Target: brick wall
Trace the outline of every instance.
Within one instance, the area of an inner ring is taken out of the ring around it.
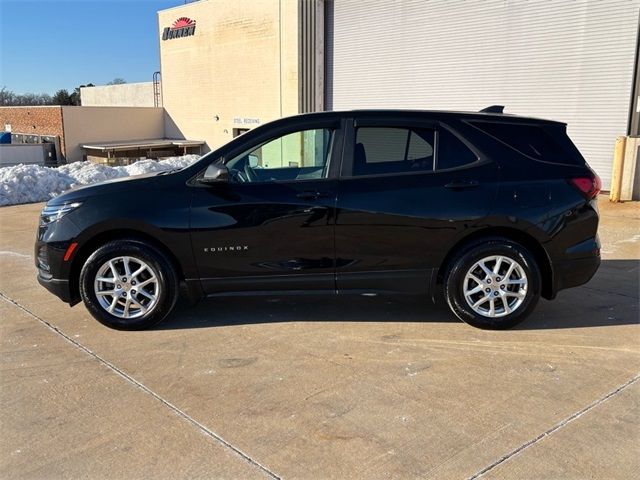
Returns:
[[[62,153],[66,156],[66,151],[62,115],[62,108],[59,106],[43,106],[39,107],[0,107],[0,131],[4,130],[6,124],[10,124],[12,133],[17,133],[43,135],[56,135],[60,137],[60,141]]]

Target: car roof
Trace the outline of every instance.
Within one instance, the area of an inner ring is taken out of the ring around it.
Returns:
[[[288,118],[298,118],[298,120],[324,118],[342,118],[352,116],[365,117],[398,117],[414,119],[426,118],[437,120],[455,119],[474,120],[495,120],[510,123],[543,123],[560,124],[565,125],[565,123],[552,120],[503,113],[491,112],[454,111],[436,110],[401,109],[356,109],[352,110],[341,110],[298,114]]]

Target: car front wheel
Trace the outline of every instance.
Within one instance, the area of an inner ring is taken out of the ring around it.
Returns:
[[[93,317],[103,324],[112,328],[126,330],[135,330],[147,328],[156,324],[166,317],[175,305],[178,294],[178,283],[176,274],[170,262],[156,249],[142,242],[130,240],[116,240],[99,247],[86,261],[80,273],[80,293],[86,307]]]
[[[469,246],[458,254],[451,263],[445,279],[445,296],[452,311],[462,320],[476,327],[499,329],[508,328],[522,321],[534,308],[539,298],[541,281],[540,272],[534,258],[526,248],[507,239],[490,238]]]

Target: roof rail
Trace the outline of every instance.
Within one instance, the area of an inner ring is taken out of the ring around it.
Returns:
[[[502,114],[504,110],[504,106],[502,105],[494,105],[490,106],[480,110],[479,112],[486,113],[497,113]]]

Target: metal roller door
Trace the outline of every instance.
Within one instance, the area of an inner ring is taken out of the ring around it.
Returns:
[[[387,108],[478,110],[492,104],[506,105],[505,112],[554,119],[568,123],[569,134],[590,164],[601,177],[605,188],[609,187],[615,137],[627,133],[638,29],[640,0],[589,0],[577,1],[555,0],[508,1],[500,0],[471,1],[379,0],[336,0],[327,3],[326,109]]]

